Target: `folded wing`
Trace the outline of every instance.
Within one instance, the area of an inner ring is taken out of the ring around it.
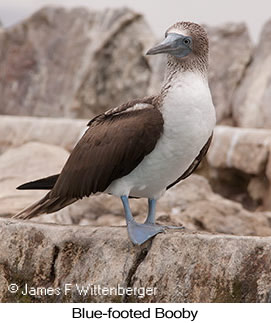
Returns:
[[[19,213],[16,217],[25,218],[32,217],[42,213],[49,213],[54,212],[79,199],[96,193],[105,191],[112,181],[128,174],[153,150],[163,130],[163,119],[161,113],[152,102],[152,97],[143,101],[133,101],[130,103],[111,110],[97,117],[90,121],[89,127],[72,152],[59,176],[57,174],[48,181],[50,185],[56,180],[52,190],[40,201]]]

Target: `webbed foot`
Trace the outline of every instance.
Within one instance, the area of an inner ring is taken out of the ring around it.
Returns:
[[[162,233],[166,231],[166,229],[184,229],[184,227],[182,226],[170,226],[154,224],[147,223],[141,224],[136,223],[138,222],[133,221],[127,223],[128,234],[132,242],[136,245],[140,245],[142,244],[159,233]]]
[[[140,245],[142,244],[159,233],[161,233],[165,231],[165,227],[160,225],[144,223],[145,224],[139,224],[134,221],[127,223],[128,234],[132,242],[136,245]]]
[[[156,199],[149,199],[149,209],[148,216],[145,223],[141,224],[137,223],[134,219],[131,212],[127,195],[123,195],[121,198],[124,207],[128,233],[130,240],[136,245],[140,245],[142,244],[159,233],[165,232],[166,229],[183,229],[184,227],[171,226],[161,225],[155,224],[155,213]]]

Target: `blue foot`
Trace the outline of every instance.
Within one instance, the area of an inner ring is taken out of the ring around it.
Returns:
[[[149,224],[143,223],[145,224],[139,224],[134,221],[132,221],[127,223],[128,234],[132,242],[136,245],[140,245],[142,244],[159,233],[161,233],[165,231],[165,227],[163,226],[153,224]]]
[[[128,197],[124,195],[125,196],[120,196],[124,207],[128,233],[130,240],[136,245],[140,245],[142,244],[159,233],[165,232],[166,229],[182,229],[185,227],[164,226],[155,224],[155,213],[156,199],[149,199],[149,209],[148,216],[144,224],[138,224],[134,219],[131,212],[129,204]]]

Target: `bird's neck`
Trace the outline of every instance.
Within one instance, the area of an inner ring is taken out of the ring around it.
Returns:
[[[166,93],[171,86],[173,82],[183,77],[186,72],[198,73],[202,78],[207,80],[208,76],[208,56],[196,57],[190,57],[186,59],[178,59],[170,55],[168,55],[167,67],[165,73],[163,85],[161,91],[162,94],[166,94]]]

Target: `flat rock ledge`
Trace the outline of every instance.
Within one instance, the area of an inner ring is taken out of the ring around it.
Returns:
[[[0,302],[266,302],[271,301],[271,238],[267,237],[234,236],[187,231],[171,231],[157,236],[143,245],[135,247],[128,239],[125,227],[101,227],[47,224],[20,221],[11,219],[0,219]],[[91,284],[106,287],[118,287],[152,288],[153,292],[140,298],[136,295],[111,295],[106,296],[92,295],[80,296],[75,287],[77,283],[78,286]],[[31,287],[59,288],[62,292],[57,295],[23,295],[25,284]],[[15,293],[8,292],[8,286],[16,283],[20,289]],[[65,284],[71,284],[74,288],[65,295],[64,289]]]

